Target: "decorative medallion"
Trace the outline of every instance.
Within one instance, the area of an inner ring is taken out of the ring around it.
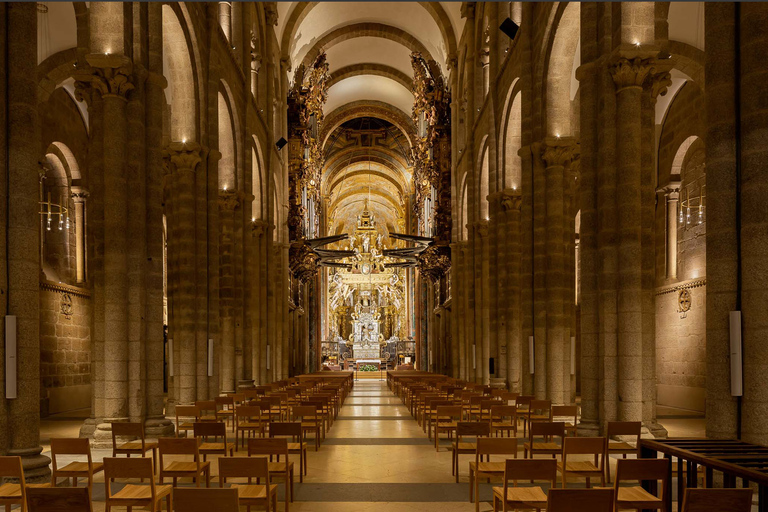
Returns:
[[[691,308],[691,295],[689,290],[685,289],[680,289],[678,296],[678,312],[681,313],[681,318],[685,318],[686,314]]]
[[[71,320],[73,313],[73,304],[71,296],[67,293],[62,293],[60,304],[60,308],[61,314],[63,314],[67,320]]]

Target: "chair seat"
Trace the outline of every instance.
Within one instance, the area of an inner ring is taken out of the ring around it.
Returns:
[[[285,462],[269,462],[269,473],[283,473],[286,471],[286,467]],[[288,468],[289,472],[293,470],[293,462],[288,462]]]
[[[202,453],[207,452],[205,453],[220,451],[227,451],[234,450],[235,446],[234,443],[207,443],[202,443],[199,447],[199,452]]]
[[[301,450],[305,450],[307,449],[307,445],[306,441],[301,443],[288,443],[288,448],[289,452],[296,452]]]
[[[435,427],[439,429],[453,429],[457,428],[457,422],[455,421],[451,421],[449,422],[437,422],[435,423]]]
[[[217,413],[219,415],[234,415],[234,410],[228,409],[221,409],[223,410],[218,410]]]
[[[608,441],[608,453],[637,453],[637,448],[625,442],[612,442]]]
[[[4,500],[21,499],[21,489],[20,484],[10,483],[6,483],[1,485],[0,486],[0,502],[1,504]],[[47,488],[52,485],[49,483],[41,483],[37,484],[26,484],[26,488]]]
[[[452,444],[454,450],[464,451],[468,451],[475,452],[477,445],[477,443],[463,442],[458,443],[454,441]]]
[[[237,426],[238,429],[245,430],[251,430],[256,429],[260,430],[264,427],[262,423],[250,422],[246,422],[244,423],[239,423]]]
[[[549,415],[536,414],[532,414],[528,419],[530,421],[547,421],[550,419]]]
[[[131,442],[127,442],[120,445],[116,448],[116,451],[129,451],[142,452],[142,445],[141,441],[133,441]],[[158,447],[158,442],[145,442],[144,448],[144,452],[154,449]]]
[[[497,429],[510,428],[514,428],[517,426],[512,422],[492,422],[491,424],[491,428]]]
[[[193,423],[182,423],[178,425],[177,429],[180,430],[193,430],[194,426]]]
[[[562,447],[556,443],[552,442],[533,442],[533,451],[544,452],[554,452],[558,454],[562,452]],[[524,448],[531,451],[531,443],[528,442],[524,443]]]
[[[128,484],[119,491],[111,496],[109,500],[133,501],[138,500],[149,500],[152,498],[151,493],[151,487],[148,485],[140,485]],[[159,500],[172,492],[172,485],[157,485],[155,488],[155,499]]]
[[[470,470],[475,471],[479,473],[501,473],[503,474],[505,470],[506,462],[481,462],[477,465],[474,461],[470,461]]]
[[[217,419],[215,415],[207,415],[205,416],[201,416],[198,420],[202,422],[207,421],[216,421]]]
[[[506,502],[526,506],[533,508],[546,508],[547,502],[547,496],[540,487],[508,487],[507,490]],[[493,496],[504,500],[503,487],[493,487]]]
[[[302,422],[301,424],[302,428],[307,429],[317,429],[321,428],[319,423],[309,422]]]
[[[73,475],[82,474],[87,474],[89,470],[89,466],[88,462],[71,462],[65,466],[57,469],[56,474],[69,474]],[[99,472],[103,470],[103,463],[97,462],[92,462],[91,465],[92,471],[94,474]]]
[[[198,467],[198,463],[194,462],[172,461],[163,469],[163,473],[197,473]],[[209,466],[210,466],[210,462],[200,462],[199,465],[201,472]]]
[[[565,470],[570,473],[585,474],[594,473],[601,474],[602,470],[596,467],[593,462],[585,461],[576,461],[572,462],[567,462],[565,466]],[[557,465],[558,471],[562,472],[563,468],[562,462],[558,460]]]
[[[238,489],[239,500],[265,500],[267,496],[267,485],[243,484],[232,484],[231,487]],[[270,494],[275,494],[277,491],[277,485],[272,483],[269,487]]]
[[[659,508],[663,501],[639,486],[633,486],[631,487],[619,487],[616,503],[619,507],[629,509],[646,509]]]

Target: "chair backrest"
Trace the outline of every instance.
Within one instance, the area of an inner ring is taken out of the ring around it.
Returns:
[[[241,405],[236,408],[236,415],[239,421],[244,419],[249,420],[255,418],[261,418],[261,414],[262,408],[257,405]],[[268,405],[267,408],[268,411]]]
[[[25,482],[23,468],[21,458],[18,456],[0,456],[0,481],[5,478],[13,479],[14,480],[18,479],[23,486]]]
[[[606,437],[610,438],[614,436],[636,436],[639,441],[641,433],[641,422],[630,422],[618,421],[616,422],[608,422],[606,430]]]
[[[515,392],[505,392],[500,395],[500,396],[503,401],[507,404],[511,401],[516,401],[519,396],[519,393]]]
[[[551,411],[551,416],[553,419],[558,418],[568,418],[573,420],[575,425],[576,419],[578,415],[578,405],[553,405]]]
[[[293,406],[292,411],[293,418],[309,418],[313,420],[317,418],[317,408],[312,405],[308,406],[303,405],[299,406]]]
[[[199,444],[197,438],[166,438],[162,437],[158,439],[159,447],[158,445],[161,462],[164,455],[194,455],[196,460],[198,460],[199,454],[198,448]]]
[[[534,398],[533,396],[527,395],[519,395],[516,400],[516,404],[518,408],[527,408],[530,404],[530,403]]]
[[[436,409],[436,415],[438,420],[443,419],[452,419],[456,418],[460,419],[462,415],[462,410],[461,406],[443,405],[438,405]]]
[[[198,408],[201,416],[205,415],[206,412],[211,412],[215,414],[217,409],[215,400],[205,400],[203,401],[196,401],[195,404]]]
[[[669,491],[669,478],[670,460],[665,458],[659,459],[648,458],[650,459],[619,459],[617,462],[616,476],[614,482],[614,487],[617,493],[621,482],[626,481],[632,481],[641,482],[650,481],[662,481],[661,492],[657,497],[663,501]]]
[[[219,396],[214,398],[214,402],[218,408],[220,406],[227,409],[233,409],[235,400],[233,396]]]
[[[542,400],[534,399],[530,401],[529,410],[529,414],[535,414],[545,412],[549,415],[551,420],[551,409],[552,405],[550,400]]]
[[[178,487],[173,489],[173,495],[174,509],[178,512],[209,512],[213,510],[217,512],[239,512],[239,505],[238,490],[235,488],[182,488]]]
[[[517,410],[515,406],[505,405],[492,405],[491,408],[491,419],[502,419],[508,417],[514,420],[517,415]]]
[[[266,478],[265,484],[269,486],[269,462],[267,457],[221,457],[218,459],[219,471],[219,484],[221,488],[228,478],[247,478],[250,484],[252,478]]]
[[[195,438],[201,437],[206,438],[210,437],[226,439],[226,426],[224,422],[196,422],[193,424],[194,434]]]
[[[611,487],[602,489],[550,489],[548,495],[548,503],[546,508],[547,512],[612,512],[614,505],[614,491]]]
[[[695,488],[686,489],[682,508],[683,512],[750,512],[752,508],[752,490],[748,488],[742,489],[717,489]]]
[[[270,437],[275,437],[288,436],[298,438],[302,438],[303,432],[300,422],[270,422],[269,427],[269,431]]]
[[[89,440],[86,438],[51,438],[51,453],[57,455],[87,455],[90,462],[90,457],[91,453]]]
[[[87,487],[61,488],[27,488],[27,507],[28,512],[92,512],[91,498],[89,488]]]
[[[549,481],[552,489],[554,487],[557,479],[557,463],[556,459],[506,459],[504,482],[506,487],[508,481],[526,480],[543,481]]]
[[[287,439],[283,438],[252,438],[248,440],[248,456],[257,455],[286,455],[286,461],[287,463],[288,447]]]
[[[532,442],[534,438],[539,437],[549,438],[556,437],[565,438],[565,422],[532,422],[529,429],[529,440]]]
[[[567,437],[563,439],[563,457],[564,461],[570,455],[593,455],[595,460],[595,466],[602,468],[605,461],[605,452],[606,442],[604,437]]]
[[[512,455],[517,459],[518,447],[517,438],[513,437],[511,438],[490,437],[486,438],[477,438],[476,459],[478,463],[482,455]]]
[[[457,439],[466,436],[481,437],[485,436],[486,437],[490,435],[490,423],[484,422],[457,422]]]
[[[117,438],[120,437],[135,439],[137,438],[141,440],[143,446],[145,443],[144,424],[140,422],[112,422],[111,426],[113,447],[117,447]]]
[[[189,417],[198,418],[200,415],[200,408],[196,405],[177,405],[175,408],[175,414],[177,421],[181,417]]]
[[[153,459],[149,457],[126,458],[106,457],[103,460],[104,480],[108,499],[112,495],[111,484],[113,479],[148,479],[150,483],[151,496],[155,497],[155,489]]]

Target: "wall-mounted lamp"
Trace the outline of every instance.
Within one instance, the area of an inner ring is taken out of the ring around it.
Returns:
[[[278,151],[282,150],[283,147],[287,144],[287,140],[285,138],[281,137],[275,144]]]
[[[514,39],[519,29],[520,28],[518,24],[514,22],[511,18],[507,17],[501,24],[499,28],[505,34],[511,39]]]

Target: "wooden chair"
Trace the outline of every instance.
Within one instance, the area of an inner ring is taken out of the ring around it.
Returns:
[[[198,440],[195,438],[159,438],[159,472],[160,484],[164,484],[164,478],[168,477],[173,479],[173,487],[176,488],[178,478],[184,478],[188,477],[192,478],[196,485],[196,487],[200,487],[200,480],[204,475],[207,488],[210,486],[210,462],[201,461],[198,446]],[[194,458],[191,462],[185,461],[172,461],[165,466],[163,457],[168,455],[190,455]]]
[[[321,430],[321,419],[318,415],[316,407],[312,406],[295,406],[292,410],[292,417],[294,421],[300,421],[304,435],[308,432],[314,432],[315,451],[318,451],[320,442]]]
[[[477,395],[471,396],[469,401],[470,405],[468,414],[467,419],[471,421],[474,417],[480,418],[481,410],[481,405],[482,401],[486,400],[486,397],[481,394],[475,394]]]
[[[235,423],[235,448],[239,449],[240,446],[245,447],[245,434],[247,433],[249,439],[258,433],[260,437],[264,437],[267,423],[265,418],[262,417],[262,405],[241,405],[236,408]],[[269,407],[267,404],[267,415],[268,417],[268,411]]]
[[[719,489],[697,488],[688,488],[685,492],[682,508],[682,512],[750,512],[752,508],[752,490],[748,488],[740,489]]]
[[[280,437],[291,438],[288,442],[288,450],[289,454],[299,454],[300,460],[300,483],[303,482],[303,476],[307,474],[307,444],[304,440],[302,427],[300,422],[271,422],[269,425],[269,433],[271,438]]]
[[[503,403],[500,399],[494,398],[490,399],[486,398],[487,399],[482,400],[480,406],[480,421],[491,422],[491,410],[493,406],[499,405],[503,405]]]
[[[641,431],[641,422],[608,422],[606,430],[606,454],[608,458],[606,465],[607,477],[607,481],[611,483],[610,462],[610,455],[621,455],[625,460],[630,453],[639,456],[639,451]],[[635,438],[635,446],[623,441],[610,441],[614,436],[631,436]]]
[[[326,435],[326,427],[328,423],[328,415],[322,400],[317,399],[313,397],[307,400],[303,400],[300,402],[300,406],[311,406],[315,407],[317,415],[319,419],[321,427],[321,440],[324,440]]]
[[[547,507],[547,496],[541,486],[517,487],[517,480],[548,481],[550,490],[556,486],[557,474],[557,465],[554,459],[506,459],[505,464],[505,469],[503,477],[503,487],[493,487],[493,508],[494,512],[501,510],[505,512],[509,510],[526,509],[534,508],[538,511]],[[513,480],[513,487],[509,487],[509,480]]]
[[[457,423],[462,419],[462,410],[461,406],[437,406],[434,424],[434,438],[436,451],[439,451],[439,434],[445,431],[450,439],[452,433],[456,431]]]
[[[525,458],[534,458],[536,454],[545,455],[550,455],[554,458],[562,453],[562,447],[565,436],[564,422],[536,422],[531,425],[528,441],[524,443],[524,454]],[[559,443],[555,442],[555,438],[559,438]]]
[[[526,437],[527,430],[533,422],[552,421],[551,411],[552,405],[550,400],[540,400],[534,399],[530,401],[528,409],[523,416],[523,437]]]
[[[505,461],[490,461],[490,455],[497,455],[511,456],[517,459],[518,447],[517,438],[492,438],[478,438],[475,461],[469,463],[470,501],[474,501],[476,512],[479,512],[479,482],[480,478],[490,478],[499,476],[503,476],[506,468]],[[486,455],[486,462],[482,462],[483,455]]]
[[[259,455],[267,455],[271,459],[275,454],[277,457],[277,462],[269,462],[269,471],[270,477],[277,477],[282,478],[285,484],[286,491],[285,496],[285,511],[288,512],[289,506],[289,502],[293,502],[294,474],[294,468],[293,463],[289,461],[288,444],[286,438],[270,438],[268,439],[250,439],[248,442],[248,456]],[[279,458],[284,456],[282,463]]]
[[[217,454],[225,456],[232,456],[235,448],[235,443],[227,442],[226,435],[226,426],[224,422],[196,422],[194,425],[194,437],[199,440],[198,450],[204,461],[206,461],[209,454]],[[213,437],[213,441],[209,440]]]
[[[213,488],[209,489],[187,488],[174,488],[173,493],[173,498],[176,512],[239,512],[239,501],[237,489],[233,488],[225,489]]]
[[[131,458],[104,458],[104,479],[106,495],[105,512],[110,512],[113,506],[126,507],[148,507],[151,512],[162,512],[162,499],[165,497],[168,511],[172,510],[172,485],[166,485],[156,486],[154,480],[154,468],[153,459],[142,457],[132,459]],[[117,492],[113,494],[111,484],[116,478],[123,479],[149,479],[149,485],[141,485],[127,484]]]
[[[491,407],[490,420],[491,435],[497,435],[500,431],[503,438],[505,432],[507,433],[507,437],[512,437],[517,435],[517,410],[515,406],[509,405],[494,405]]]
[[[112,457],[116,457],[119,455],[126,455],[130,458],[133,455],[138,455],[145,458],[147,452],[151,451],[154,467],[157,467],[157,442],[146,442],[144,424],[140,422],[112,422],[112,442],[113,448],[112,453]],[[118,445],[118,439],[120,437],[133,439]]]
[[[89,488],[34,488],[29,487],[27,490],[27,512],[93,512],[91,500],[91,493]]]
[[[516,405],[519,419],[522,420],[523,416],[527,414],[530,406],[530,402],[534,399],[534,396],[528,395],[518,395],[516,401]]]
[[[443,397],[438,397],[436,398],[431,398],[426,400],[427,403],[425,411],[425,420],[423,424],[423,428],[428,434],[428,438],[432,441],[432,431],[437,415],[437,410],[439,407],[450,406],[455,406],[454,402]],[[458,419],[459,422],[462,418],[461,416]]]
[[[613,512],[613,499],[614,491],[611,487],[606,489],[550,489],[546,509],[547,512]]]
[[[18,483],[5,482],[0,485],[0,506],[5,505],[7,511],[9,512],[12,505],[20,505],[22,512],[26,510],[26,502],[27,488],[45,488],[50,487],[50,483],[36,484],[26,484],[21,458],[17,456],[0,456],[0,482],[10,478],[14,482],[18,481]]]
[[[558,470],[562,476],[562,487],[567,488],[567,475],[574,475],[586,478],[586,487],[590,489],[590,479],[599,477],[601,482],[601,486],[605,486],[605,439],[601,437],[565,437],[563,443],[562,460],[558,462]],[[582,460],[575,461],[571,458],[569,462],[569,457],[575,455],[592,455],[594,458],[594,462]]]
[[[456,483],[459,483],[459,455],[464,454],[473,454],[476,452],[477,442],[468,442],[462,441],[462,438],[467,436],[476,438],[489,436],[491,431],[491,424],[482,422],[458,422],[456,428],[456,438],[452,444],[452,474],[454,474]]]
[[[93,462],[92,460],[89,440],[85,438],[51,438],[51,445],[52,473],[52,487],[56,487],[58,478],[72,478],[72,487],[77,487],[77,478],[88,478],[88,488],[92,491],[93,480],[93,476],[103,470],[103,464],[99,462]],[[57,458],[61,455],[83,455],[87,457],[87,462],[72,462],[61,468],[58,467]]]
[[[196,401],[195,404],[199,410],[199,418],[195,421],[218,421],[217,414],[218,409],[217,408],[215,400],[202,400],[200,401]]]
[[[261,507],[267,511],[277,512],[277,485],[271,484],[269,470],[268,457],[229,457],[218,459],[219,469],[219,487],[223,487],[228,478],[247,478],[247,484],[232,484],[233,488],[237,489],[240,505],[245,505],[250,512],[252,506]],[[264,478],[264,484],[253,484],[254,477],[258,483]]]
[[[214,402],[216,407],[215,417],[216,421],[220,421],[220,418],[224,418],[226,422],[232,421],[232,431],[235,432],[234,418],[235,416],[235,400],[233,396],[219,396],[214,398]]]
[[[618,461],[614,486],[615,496],[615,511],[626,510],[660,510],[664,512],[670,512],[666,506],[666,497],[669,490],[669,479],[670,461],[666,459],[623,459]],[[660,496],[655,496],[644,489],[640,485],[630,486],[619,486],[626,481],[632,481],[641,484],[645,481],[662,482]]]
[[[200,409],[194,405],[177,405],[175,408],[176,430],[176,437],[179,437],[180,432],[184,432],[186,437],[186,431],[193,431],[193,423],[200,420]],[[181,422],[180,418],[193,418],[193,421],[189,421]]]
[[[577,428],[579,408],[577,405],[554,405],[551,410],[552,421],[564,421],[565,426],[566,435],[570,435],[577,436]]]

